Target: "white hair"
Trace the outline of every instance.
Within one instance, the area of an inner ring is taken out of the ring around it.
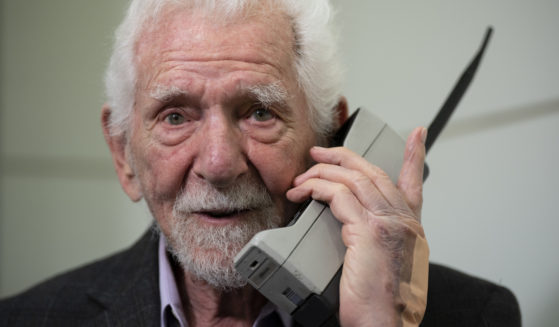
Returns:
[[[341,72],[337,54],[337,50],[332,28],[332,8],[327,0],[268,0],[267,3],[276,9],[283,10],[291,20],[295,36],[294,45],[296,62],[295,63],[298,83],[306,97],[311,115],[311,128],[321,136],[328,136],[335,127],[335,108],[341,96]],[[105,85],[108,104],[112,110],[110,121],[110,130],[112,134],[117,135],[124,133],[128,130],[133,107],[137,81],[136,52],[136,43],[145,25],[154,24],[162,9],[169,5],[182,6],[204,10],[211,17],[229,18],[233,19],[257,6],[262,4],[264,0],[132,0],[125,17],[115,34],[115,42],[105,78]]]

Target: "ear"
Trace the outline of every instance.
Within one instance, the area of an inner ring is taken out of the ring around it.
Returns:
[[[139,201],[142,197],[141,187],[130,161],[131,159],[127,147],[129,146],[124,133],[120,133],[114,136],[111,132],[110,119],[112,111],[106,103],[102,108],[102,113],[101,118],[104,137],[111,153],[114,166],[121,185],[126,194],[135,202]]]
[[[340,96],[340,98],[337,105],[335,109],[337,119],[336,123],[338,124],[337,127],[340,127],[347,120],[348,116],[348,107],[347,100],[344,96]]]

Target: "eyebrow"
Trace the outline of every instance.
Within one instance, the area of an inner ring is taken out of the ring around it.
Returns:
[[[249,86],[245,88],[248,93],[254,97],[262,104],[265,106],[278,105],[287,105],[288,93],[278,82],[268,84],[261,84]]]
[[[288,96],[288,92],[281,86],[279,82],[275,82],[267,84],[258,84],[245,87],[241,87],[241,90],[251,95],[264,106],[280,105],[283,106],[287,104]],[[151,97],[161,102],[167,102],[177,97],[187,97],[190,95],[187,91],[175,86],[157,85],[150,93],[150,97]]]
[[[175,98],[180,96],[185,97],[189,95],[188,92],[176,86],[157,85],[150,93],[151,97],[161,102],[167,102]]]

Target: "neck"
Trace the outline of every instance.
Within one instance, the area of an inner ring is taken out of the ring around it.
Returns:
[[[266,304],[266,299],[252,287],[248,285],[242,288],[226,291],[217,289],[203,281],[197,280],[181,270],[182,274],[181,278],[177,278],[179,290],[183,307],[189,326],[252,326],[262,308]]]

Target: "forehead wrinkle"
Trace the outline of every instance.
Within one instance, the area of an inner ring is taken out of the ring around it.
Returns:
[[[282,12],[272,11],[266,6],[260,5],[231,20],[220,20],[221,24],[214,24],[212,18],[216,14],[208,15],[204,12],[183,10],[166,10],[160,15],[166,19],[163,24],[150,24],[144,28],[136,44],[136,52],[139,57],[148,56],[159,58],[163,55],[168,55],[168,59],[175,59],[172,53],[179,49],[176,59],[181,60],[187,59],[193,61],[200,60],[223,59],[238,60],[239,56],[244,61],[259,64],[268,63],[270,58],[274,58],[273,54],[284,51],[287,55],[283,57],[289,61],[286,67],[292,66],[296,54],[293,50],[296,39],[293,29],[291,17]],[[218,40],[213,40],[211,47],[205,42],[211,37],[222,35],[232,28],[240,29],[239,34],[245,36],[240,44],[237,39],[229,37]],[[191,52],[200,49],[204,49],[193,57],[187,56],[186,58],[180,55],[185,49]],[[258,23],[262,28],[257,29],[251,28]],[[253,53],[251,48],[259,48],[259,52]],[[262,11],[270,13],[267,15],[259,15]],[[285,28],[286,24],[292,28]]]

